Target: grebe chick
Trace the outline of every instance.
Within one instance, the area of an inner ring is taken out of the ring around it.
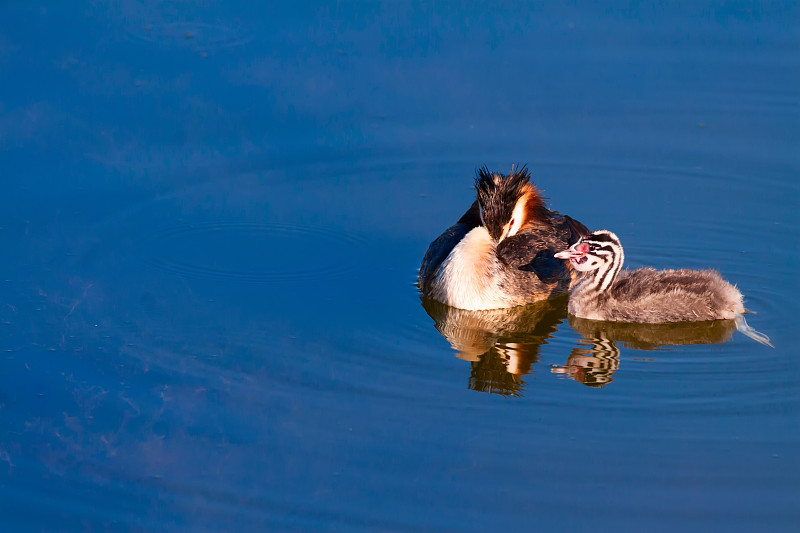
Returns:
[[[448,229],[429,246],[419,271],[419,286],[424,296],[453,307],[469,310],[482,310],[514,307],[546,299],[554,295],[567,292],[569,285],[569,273],[564,262],[554,258],[555,252],[568,246],[589,231],[581,224],[568,217],[547,209],[540,191],[531,183],[527,168],[523,167],[505,176],[491,171],[484,167],[477,170],[475,181],[477,199],[456,224]]]
[[[569,313],[580,318],[597,320],[646,323],[684,322],[734,319],[738,330],[759,342],[771,346],[769,338],[748,326],[743,316],[745,312],[742,293],[713,270],[656,270],[648,267],[623,272],[624,253],[618,237],[610,231],[600,230],[582,237],[568,249],[555,254],[557,258],[568,259],[575,272],[570,286],[568,308]]]

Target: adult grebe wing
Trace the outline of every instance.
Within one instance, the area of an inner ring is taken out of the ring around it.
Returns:
[[[497,249],[497,254],[509,268],[534,274],[544,283],[552,283],[569,276],[565,261],[555,258],[556,247],[535,233],[522,233],[506,239],[500,243]]]

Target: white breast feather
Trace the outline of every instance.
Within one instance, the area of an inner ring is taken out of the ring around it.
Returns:
[[[508,306],[505,296],[498,286],[497,282],[498,260],[495,254],[495,244],[485,227],[481,226],[473,229],[457,244],[442,264],[434,284],[440,300],[454,307],[470,310],[494,309]]]

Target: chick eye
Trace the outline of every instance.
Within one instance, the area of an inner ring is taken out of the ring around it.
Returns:
[[[514,226],[515,220],[516,219],[512,218],[509,223],[509,226],[512,227]]]

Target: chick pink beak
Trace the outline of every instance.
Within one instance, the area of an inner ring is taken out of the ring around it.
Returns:
[[[560,259],[576,259],[585,255],[580,253],[570,249],[571,250],[565,250],[554,254],[554,257]]]

